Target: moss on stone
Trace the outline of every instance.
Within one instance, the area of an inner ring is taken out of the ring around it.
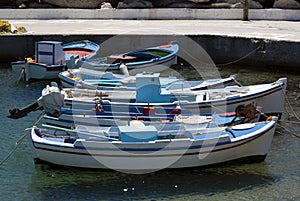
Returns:
[[[26,33],[27,31],[25,27],[17,25],[15,25],[15,27],[17,31],[17,33]]]
[[[0,20],[0,33],[11,33],[11,24],[6,20]]]

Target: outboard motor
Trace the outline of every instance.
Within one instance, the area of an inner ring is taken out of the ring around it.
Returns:
[[[58,87],[57,83],[53,82],[51,82],[50,86],[48,85],[44,88],[42,92],[42,96],[35,102],[21,109],[17,108],[9,109],[9,111],[10,115],[7,117],[17,119],[25,116],[29,113],[36,110],[43,109],[47,114],[52,116],[57,117],[60,115],[60,110],[61,108],[64,104],[64,95],[62,94],[61,93],[59,88]]]
[[[38,100],[39,105],[43,107],[44,111],[49,115],[56,117],[58,117],[60,114],[60,110],[61,108],[64,104],[64,96],[65,95],[61,94],[60,90],[55,82],[51,82],[51,86],[47,85],[46,88],[43,89],[42,94],[42,95]]]

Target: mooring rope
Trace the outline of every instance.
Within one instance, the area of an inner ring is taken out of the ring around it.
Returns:
[[[22,68],[22,69],[20,73],[19,77],[17,81],[17,85],[20,80],[21,80],[22,76],[23,76],[25,81],[26,77],[25,79],[26,75],[25,69]]]
[[[300,121],[296,121],[286,120],[277,120],[281,122],[287,123],[300,124]]]
[[[284,95],[284,97],[289,107],[294,115],[294,116],[297,120],[298,121],[284,120],[278,120],[278,122],[288,123],[299,124],[300,124],[300,122],[299,118],[295,112],[286,94],[287,93],[284,93],[283,89],[281,90]],[[278,124],[276,124],[280,127],[286,130],[294,136],[298,138],[300,138],[300,135],[296,134],[296,130],[295,132],[292,128],[288,128],[282,125]],[[291,116],[285,105],[285,110],[289,117]]]
[[[17,141],[15,146],[4,159],[0,162],[0,166],[6,161],[10,158],[10,156],[14,153],[17,148],[26,137],[27,135],[27,133],[26,133],[21,136],[22,137],[17,140],[19,141]]]
[[[24,70],[23,68],[20,72],[20,75],[19,72],[17,72],[11,75],[7,78],[2,80],[0,83],[0,85],[5,85],[3,84],[9,85],[10,83],[10,81],[16,82],[16,81],[18,82],[21,78],[24,72]],[[16,79],[17,78],[19,79]]]
[[[300,135],[297,134],[296,131],[295,132],[292,128],[288,128],[280,124],[277,124],[277,125],[290,133],[295,137],[300,138]]]
[[[300,122],[300,119],[295,112],[291,104],[286,95],[285,94],[285,99],[289,107],[293,114],[294,115],[290,115],[290,114],[286,107],[285,108],[286,111],[289,117],[292,116],[293,116],[298,120],[296,121]]]
[[[227,63],[221,64],[216,64],[217,67],[222,67],[236,63],[246,58],[263,47],[259,46],[257,48],[251,51],[244,56],[238,59]]]
[[[27,132],[24,134],[16,141],[15,146],[7,155],[0,163],[0,165],[1,167],[4,163],[5,162],[9,159],[11,155],[15,152],[18,147],[23,141],[26,137],[28,133]],[[36,125],[39,123],[43,116],[44,112],[44,111],[38,116],[38,120],[33,124]]]

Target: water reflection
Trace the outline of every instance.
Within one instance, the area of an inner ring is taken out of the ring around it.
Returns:
[[[163,171],[142,175],[131,175],[113,171],[90,170],[61,167],[50,165],[36,165],[36,173],[32,176],[31,192],[38,192],[39,199],[44,200],[85,200],[87,195],[90,200],[128,200],[159,199],[196,195],[203,198],[232,191],[241,191],[271,185],[279,180],[276,176],[271,174],[268,170],[268,166],[264,163],[257,164],[231,165],[224,165],[219,167],[207,168]]]

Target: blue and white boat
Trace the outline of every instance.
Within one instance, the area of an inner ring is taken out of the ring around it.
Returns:
[[[62,109],[59,116],[53,116],[49,114],[45,114],[43,117],[44,122],[49,125],[59,126],[66,128],[74,128],[78,125],[97,126],[110,126],[123,125],[123,126],[141,122],[146,125],[153,125],[158,126],[162,124],[165,125],[175,125],[184,124],[197,128],[202,127],[204,128],[213,123],[220,126],[223,125],[235,124],[243,121],[245,117],[237,117],[233,111],[232,113],[199,115],[172,113],[161,114],[155,113],[151,114],[140,113],[112,112],[104,112],[94,111],[94,114],[89,114],[83,113],[87,111],[82,111],[80,112],[72,109],[72,113],[67,113]],[[254,116],[250,119],[255,120],[259,120],[259,113],[257,113],[258,116]]]
[[[158,72],[153,74],[136,74],[136,91],[106,90],[71,89],[66,89],[62,91],[65,97],[64,101],[66,106],[76,109],[82,109],[89,110],[97,105],[102,107],[121,108],[119,107],[127,108],[127,111],[131,111],[135,110],[136,112],[143,111],[143,108],[147,107],[160,108],[174,108],[179,107],[182,109],[191,111],[192,114],[208,114],[230,112],[234,111],[240,105],[244,105],[251,104],[262,107],[262,112],[269,116],[273,115],[278,117],[282,114],[284,107],[285,94],[287,83],[287,78],[281,78],[272,83],[246,86],[229,86],[222,88],[199,90],[194,90],[188,87],[184,88],[177,87],[172,88],[175,85],[161,86]]]
[[[137,75],[133,76],[128,75],[124,74],[118,74],[108,71],[98,71],[90,69],[82,68],[72,69],[59,73],[58,77],[59,77],[62,84],[65,88],[73,88],[75,87],[83,89],[106,90],[129,90],[136,91],[136,83]],[[177,78],[173,76],[163,77],[159,76],[160,86],[164,88],[166,87],[170,90],[185,89],[196,90],[200,90],[210,88],[215,88],[222,87],[235,84],[235,76],[233,75],[227,78],[224,78],[194,81],[185,81],[187,80]],[[147,73],[143,72],[143,74],[146,74],[150,76],[156,76],[161,74],[151,72]]]
[[[85,40],[82,41],[78,41],[65,44],[62,44],[62,42],[54,41],[40,41],[35,43],[35,55],[30,58],[25,58],[25,60],[15,62],[11,62],[12,71],[16,73],[22,73],[26,81],[33,79],[52,79],[57,78],[59,73],[66,70],[66,68],[77,68],[77,62],[93,57],[96,53],[99,50],[100,46],[93,42]]]
[[[277,118],[271,118],[273,119],[262,122],[241,124],[230,127],[216,127],[193,129],[186,128],[184,124],[177,128],[165,127],[159,129],[154,126],[136,125],[127,126],[97,127],[80,126],[74,130],[48,126],[44,128],[33,127],[27,130],[29,139],[35,158],[45,162],[58,165],[85,168],[110,169],[130,173],[141,174],[169,168],[184,168],[206,166],[241,159],[246,159],[257,162],[262,161],[266,158],[269,149],[273,138]]]
[[[217,89],[210,89],[195,91],[189,88],[172,87],[173,85],[162,86],[160,82],[159,73],[155,74],[139,74],[136,76],[137,80],[136,85],[136,91],[131,90],[121,90],[118,88],[114,90],[67,89],[61,90],[56,85],[50,90],[46,90],[49,86],[44,89],[47,96],[43,96],[32,105],[27,106],[21,109],[16,108],[9,110],[9,117],[14,118],[19,118],[25,116],[30,112],[35,110],[40,107],[47,108],[51,106],[55,106],[54,112],[46,112],[56,117],[61,113],[66,114],[66,112],[61,112],[67,110],[72,111],[67,114],[100,115],[104,114],[100,112],[109,112],[113,115],[117,115],[122,112],[127,115],[136,114],[141,114],[147,108],[152,108],[156,111],[164,111],[159,114],[169,115],[173,109],[179,109],[192,115],[218,114],[235,111],[240,105],[254,105],[262,108],[262,112],[267,116],[281,116],[284,106],[285,94],[287,83],[287,78],[280,78],[275,82],[267,84],[262,84],[246,86],[229,86]],[[45,100],[43,105],[41,101]],[[251,109],[249,113],[253,113]],[[98,110],[101,114],[97,114]],[[58,106],[56,103],[60,103]]]
[[[83,61],[79,62],[81,67],[87,68],[95,70],[106,71],[119,71],[121,64],[126,64],[129,74],[134,75],[145,71],[150,72],[159,72],[167,69],[173,65],[177,63],[177,54],[179,50],[179,45],[175,42],[171,42],[170,44],[162,45],[158,46],[130,52],[120,54],[116,54],[105,57],[87,59]]]

